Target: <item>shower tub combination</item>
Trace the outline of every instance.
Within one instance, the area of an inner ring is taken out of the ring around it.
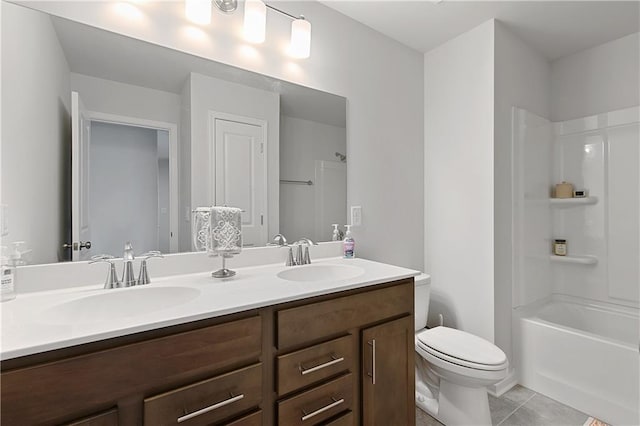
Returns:
[[[517,358],[520,372],[520,383],[524,386],[567,404],[581,411],[614,425],[639,425],[640,371],[639,337],[640,333],[638,309],[591,301],[575,297],[555,295],[545,300],[515,310],[514,321],[515,354]]]

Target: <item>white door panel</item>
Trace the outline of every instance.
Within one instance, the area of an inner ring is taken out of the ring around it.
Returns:
[[[90,249],[91,231],[89,217],[89,171],[90,123],[84,106],[77,91],[71,93],[72,106],[72,212],[72,243],[72,257],[72,261],[88,260],[92,254]]]
[[[243,242],[244,246],[263,245],[267,242],[266,204],[267,196],[266,169],[266,156],[264,151],[263,128],[258,125],[216,118],[214,124],[215,182],[214,204],[232,207],[238,207],[242,209]]]

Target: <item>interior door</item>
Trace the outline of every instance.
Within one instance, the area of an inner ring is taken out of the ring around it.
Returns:
[[[89,221],[89,158],[90,136],[90,122],[83,104],[78,93],[74,91],[71,95],[72,141],[71,146],[72,150],[71,161],[72,166],[71,195],[72,207],[71,211],[72,219],[72,242],[65,244],[72,249],[72,261],[87,260],[91,257],[91,231]]]
[[[225,120],[216,118],[214,147],[215,151],[215,194],[214,199],[215,205],[226,205],[230,207],[238,207],[242,209],[242,233],[244,246],[261,246],[267,242],[267,194],[266,155],[265,142],[263,138],[263,127],[257,125],[236,121]]]

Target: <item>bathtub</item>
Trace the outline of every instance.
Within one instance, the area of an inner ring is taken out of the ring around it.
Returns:
[[[639,337],[640,333],[638,309],[588,301],[566,296],[555,296],[547,301],[516,309],[514,317],[514,353],[517,372],[522,385],[613,425],[639,425],[640,371]]]

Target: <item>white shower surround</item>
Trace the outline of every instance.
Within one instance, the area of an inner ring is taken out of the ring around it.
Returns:
[[[640,175],[638,171],[640,162],[640,107],[636,107],[554,124],[517,107],[513,114],[514,242],[513,333],[515,366],[521,384],[612,424],[640,424],[638,401],[640,397],[638,291],[640,280]],[[549,203],[551,188],[564,179],[590,191],[599,200],[596,204],[560,208]],[[550,262],[550,249],[553,238],[568,239],[569,254],[594,256],[598,263],[589,265]]]

